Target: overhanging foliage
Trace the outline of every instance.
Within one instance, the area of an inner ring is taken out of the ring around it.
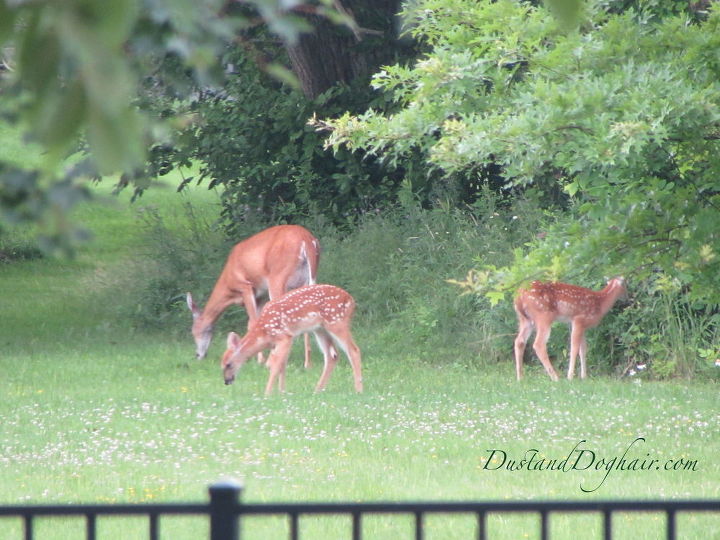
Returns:
[[[149,182],[143,174],[148,146],[166,141],[170,132],[189,119],[158,120],[138,106],[138,88],[154,85],[167,60],[172,60],[187,79],[204,88],[220,82],[225,68],[218,61],[226,47],[237,40],[240,30],[265,24],[272,36],[290,44],[311,27],[298,12],[302,11],[352,26],[351,19],[333,8],[331,0],[310,3],[273,0],[206,0],[198,3],[191,0],[70,0],[66,1],[40,0],[31,2],[0,0],[0,89],[3,99],[0,121],[10,123],[23,132],[26,139],[39,143],[42,157],[29,171],[0,157],[0,215],[6,222],[19,219],[47,225],[53,235],[48,245],[65,244],[73,231],[67,219],[68,202],[85,196],[83,185],[91,176],[121,174],[141,190]],[[82,146],[89,148],[89,159],[81,166],[58,172],[68,155]],[[287,69],[270,62],[264,67],[287,82],[292,77]]]
[[[410,33],[431,46],[431,52],[412,66],[389,66],[375,76],[374,85],[389,92],[401,110],[389,116],[371,110],[356,116],[346,115],[326,123],[333,130],[327,141],[328,147],[358,149],[400,161],[411,148],[421,148],[436,167],[448,173],[491,163],[501,165],[508,186],[561,186],[573,201],[572,211],[530,245],[516,249],[514,265],[496,269],[480,258],[477,271],[464,284],[497,300],[528,278],[569,278],[595,270],[643,279],[661,274],[663,286],[687,289],[696,301],[719,304],[720,239],[717,228],[720,216],[720,10],[711,11],[701,20],[680,14],[659,18],[648,13],[609,13],[602,2],[589,3],[577,30],[569,30],[545,9],[514,1],[428,0],[413,3],[405,13]]]

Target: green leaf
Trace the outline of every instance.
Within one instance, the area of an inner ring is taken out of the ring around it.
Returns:
[[[88,121],[88,140],[92,154],[102,175],[120,171],[133,171],[142,165],[144,157],[144,147],[138,134],[142,133],[140,118],[136,112],[128,108],[121,114],[114,116],[108,116],[103,109],[94,108],[90,110]]]
[[[486,293],[486,297],[489,299],[491,306],[495,306],[500,302],[505,300],[505,293],[501,291],[490,291]]]
[[[75,79],[68,86],[47,99],[44,108],[45,112],[39,127],[40,140],[52,150],[60,150],[61,154],[57,158],[63,158],[62,151],[74,142],[84,121],[87,102],[84,90],[79,80]]]
[[[139,0],[114,0],[105,2],[89,2],[92,12],[92,19],[87,22],[95,25],[96,33],[102,36],[104,41],[108,47],[114,49],[120,47],[125,43],[129,36],[131,31],[136,23],[139,12]]]
[[[60,45],[55,34],[40,28],[38,14],[32,13],[25,22],[26,26],[21,33],[20,48],[18,62],[19,77],[30,90],[36,93],[34,97],[35,101],[41,101],[45,95],[57,88],[58,83],[57,79],[60,62]]]
[[[12,33],[15,23],[15,11],[8,7],[7,3],[4,1],[0,1],[0,45],[3,45],[9,38]]]
[[[577,193],[579,189],[579,184],[576,182],[571,182],[567,184],[566,184],[563,189],[570,197],[574,197]]]
[[[294,73],[282,65],[274,62],[267,65],[265,68],[268,74],[281,82],[296,90],[300,90],[300,84]]]

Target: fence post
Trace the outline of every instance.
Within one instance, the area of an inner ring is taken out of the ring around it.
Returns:
[[[238,483],[232,480],[226,480],[214,484],[209,487],[210,501],[210,540],[239,540],[238,514],[239,500],[242,490],[242,486]]]

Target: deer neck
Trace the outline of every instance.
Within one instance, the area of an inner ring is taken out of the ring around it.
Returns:
[[[228,296],[227,291],[215,288],[198,318],[196,323],[199,329],[205,330],[212,327],[222,314],[233,302],[232,298]]]
[[[600,293],[601,300],[600,303],[600,312],[603,317],[613,306],[622,292],[622,286],[616,282],[612,282],[605,287]]]
[[[258,354],[272,345],[272,341],[270,337],[267,333],[257,328],[255,328],[248,333],[240,347],[243,352],[243,357],[249,358]]]

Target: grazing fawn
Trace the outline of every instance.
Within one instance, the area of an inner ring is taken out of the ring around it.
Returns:
[[[618,298],[627,294],[624,277],[616,277],[607,282],[606,287],[600,291],[594,291],[581,287],[563,283],[534,281],[528,290],[520,290],[513,304],[519,320],[519,328],[514,347],[517,380],[521,380],[523,371],[523,356],[526,344],[533,330],[537,331],[533,348],[551,379],[557,381],[558,375],[549,359],[546,346],[550,333],[552,323],[557,320],[571,324],[571,343],[568,379],[572,379],[574,375],[576,357],[579,353],[581,366],[580,377],[585,378],[587,374],[586,363],[586,355],[587,345],[585,337],[586,330],[597,325],[613,306]]]
[[[353,371],[356,392],[362,392],[361,353],[353,339],[350,328],[355,306],[354,298],[341,288],[330,285],[307,285],[291,291],[267,304],[259,316],[251,325],[246,335],[241,338],[234,331],[228,335],[227,348],[221,362],[225,384],[230,384],[234,381],[237,370],[252,356],[265,349],[272,348],[268,362],[270,373],[265,390],[266,395],[271,393],[276,379],[279,378],[279,388],[282,393],[285,389],[285,372],[288,358],[294,337],[302,333],[313,332],[324,356],[324,368],[314,391],[323,391],[337,362],[337,354],[334,344],[339,345],[348,357]]]

